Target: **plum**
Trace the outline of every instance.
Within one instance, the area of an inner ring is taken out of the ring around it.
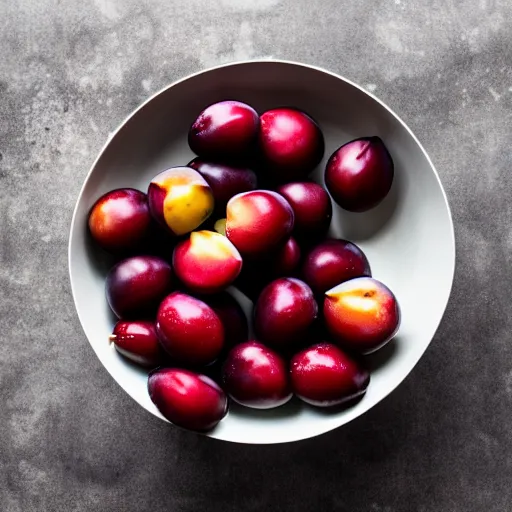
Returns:
[[[262,157],[264,169],[272,173],[272,177],[278,181],[285,181],[300,180],[310,173],[321,161],[324,151],[324,140],[321,130],[315,121],[305,113],[299,110],[291,108],[278,108],[267,111],[260,116],[259,146]]]
[[[297,354],[292,358],[290,368],[290,375],[293,392],[302,400],[312,405],[320,407],[329,407],[349,402],[365,393],[370,381],[370,374],[357,362],[351,358],[336,346],[329,343],[320,343],[306,349]]]
[[[116,254],[125,253],[134,249],[147,238],[152,222],[146,194],[133,188],[123,188],[110,191],[99,198],[91,209],[88,220],[88,226],[91,234],[96,243],[109,252]]]
[[[229,349],[235,345],[244,342],[248,340],[248,323],[247,318],[241,306],[233,296],[226,292],[221,293],[204,298],[205,302],[211,307],[221,320],[224,328],[225,337],[224,348]]]
[[[288,202],[294,211],[294,227],[293,231],[294,235],[300,239],[312,240],[324,237],[330,226],[332,215],[332,205],[330,197],[323,187],[313,182],[293,182],[282,185],[277,188],[277,192],[283,196]]]
[[[354,353],[367,354],[377,350],[391,340],[398,330],[400,323],[400,310],[398,302],[391,290],[381,282],[369,277],[360,277],[345,282],[326,292],[323,308],[324,319],[333,341],[341,347]]]
[[[212,190],[215,202],[215,212],[224,218],[226,214],[226,206],[229,200],[234,196],[240,193],[251,191],[257,189],[257,178],[255,173],[251,169],[230,164],[208,161],[198,158],[196,158],[187,165],[200,173],[210,186]]]
[[[192,231],[202,224],[212,214],[214,207],[214,198],[212,190],[204,178],[194,169],[187,167],[174,167],[160,173],[149,183],[148,198],[150,211],[155,220],[168,229],[172,234],[180,236]]]
[[[257,258],[275,250],[287,241],[293,228],[294,217],[292,208],[284,198],[275,192],[266,190],[257,190],[235,195],[228,203],[227,207],[226,230],[226,236],[237,248],[243,256]]]
[[[299,245],[293,237],[290,237],[287,242],[270,257],[270,263],[269,270],[271,278],[284,277],[292,277],[298,270],[301,257],[301,250]]]
[[[327,239],[310,249],[304,258],[301,269],[301,277],[311,288],[316,295],[323,295],[326,291],[343,282],[356,277],[360,277],[364,276],[371,277],[371,270],[368,260],[363,252],[358,246],[351,242],[340,239]]]
[[[106,279],[106,293],[108,304],[116,316],[123,319],[136,317],[140,318],[153,314],[161,300],[170,292],[173,281],[171,266],[160,257],[146,255],[144,256],[134,256],[123,260],[116,264],[109,272]]]
[[[163,416],[172,423],[183,428],[195,431],[204,432],[212,430],[226,415],[228,408],[227,397],[221,388],[207,376],[183,369],[171,368],[162,368],[151,372],[148,378],[148,390],[151,399]]]
[[[242,267],[242,259],[236,247],[224,236],[215,232],[204,230],[191,233],[189,238],[179,243],[176,247],[173,254],[173,267],[176,275],[187,288],[198,293],[215,293],[228,287],[238,276]]]
[[[157,313],[156,324],[156,331],[160,342],[167,353],[178,363],[195,366],[201,366],[209,364],[216,360],[223,348],[225,337],[225,331],[221,319],[210,306],[201,300],[181,292],[173,292],[162,301]]]
[[[288,370],[285,360],[278,354],[258,341],[253,340],[236,346],[230,351],[222,368],[222,378],[225,390],[234,401],[245,406],[258,409],[267,409],[280,406],[289,401],[292,395],[289,381]]]
[[[165,359],[163,350],[159,343],[156,333],[154,322],[146,320],[130,321],[121,320],[117,322],[109,339],[114,345],[117,351],[125,357],[142,366],[153,367],[160,365]]]
[[[259,118],[257,112],[247,104],[237,101],[222,101],[211,105],[201,112],[190,128],[188,138],[189,145],[192,151],[201,157],[217,159],[238,159],[252,150],[257,138],[259,126]]]
[[[378,136],[357,139],[347,143],[336,150],[329,159],[325,171],[325,182],[328,190],[336,203],[343,209],[354,212],[364,212],[378,205],[386,196],[391,188],[394,176],[394,164],[391,156],[383,142]]]
[[[260,340],[276,348],[285,349],[295,346],[303,340],[309,334],[309,330],[317,317],[318,307],[311,289],[306,283],[294,278],[281,278],[273,281],[264,288],[257,300],[254,312],[254,327],[256,335]]]

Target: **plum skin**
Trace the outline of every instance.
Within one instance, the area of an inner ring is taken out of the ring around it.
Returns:
[[[142,366],[149,367],[156,367],[164,361],[164,354],[163,350],[160,346],[153,321],[127,321],[119,320],[114,327],[112,335],[110,335],[109,340],[114,343],[115,348],[121,355]]]
[[[160,257],[146,255],[144,256],[134,256],[123,260],[116,264],[109,272],[106,279],[106,290],[107,302],[116,316],[122,319],[147,316],[154,313],[159,303],[168,293],[171,289],[173,281],[173,274],[170,265]]]
[[[391,340],[399,329],[401,318],[399,303],[391,290],[381,282],[373,278],[367,277],[360,277],[345,282],[326,292],[323,307],[323,314],[325,323],[333,341],[343,349],[360,354],[369,354],[381,348]]]
[[[329,228],[332,217],[332,202],[326,190],[319,184],[312,182],[292,182],[280,186],[275,190],[279,193],[288,201],[294,212],[294,234],[300,239],[318,239],[325,235]]]
[[[146,194],[133,188],[114,189],[101,196],[94,204],[89,213],[88,224],[89,230],[95,242],[107,251],[116,254],[130,251],[136,248],[148,236],[152,221]]]
[[[341,283],[353,278],[366,276],[371,277],[371,270],[369,262],[363,251],[355,244],[346,240],[338,239],[327,239],[312,247],[305,256],[301,268],[301,277],[312,289],[316,295],[322,295],[328,290]]]
[[[289,380],[287,364],[281,356],[258,341],[253,340],[236,346],[230,350],[222,369],[222,377],[224,388],[231,398],[236,402],[247,407],[258,409],[266,409],[278,407],[289,401],[292,396]]]
[[[335,201],[341,208],[353,212],[365,212],[377,206],[387,195],[391,188],[394,176],[394,165],[391,155],[381,139],[376,136],[352,140],[339,148],[330,156],[325,169],[325,182],[327,189]]]
[[[309,330],[318,316],[318,306],[311,289],[307,284],[297,278],[279,278],[268,284],[263,290],[258,298],[254,310],[254,327],[257,337],[262,341],[272,346],[287,349],[299,343],[309,334]]]
[[[209,218],[214,209],[214,198],[212,190],[200,173],[189,167],[172,167],[156,175],[151,181],[148,187],[148,199],[149,209],[154,219],[172,235],[179,236],[189,233],[198,227]]]
[[[212,189],[215,202],[215,212],[220,216],[225,217],[225,211],[228,201],[234,196],[240,193],[251,191],[257,189],[257,178],[255,172],[246,167],[237,166],[218,162],[204,160],[198,157],[191,161],[188,166],[200,173]]]
[[[358,363],[334,345],[329,343],[320,343],[306,349],[297,354],[292,358],[290,368],[290,375],[293,391],[301,400],[318,407],[330,407],[349,402],[365,393],[370,381],[370,374]]]
[[[173,253],[173,267],[176,275],[189,289],[198,293],[213,293],[221,291],[228,287],[238,276],[242,268],[242,258],[235,246],[224,236],[218,233],[204,230],[191,233],[189,238],[183,241],[176,246]]]
[[[247,104],[238,101],[228,100],[212,104],[201,112],[190,128],[188,138],[188,142],[192,151],[201,157],[215,159],[219,158],[236,159],[251,151],[256,141],[260,122],[257,112]]]
[[[235,195],[228,203],[227,207],[226,230],[226,236],[235,246],[243,256],[257,258],[278,248],[287,241],[293,228],[294,218],[293,210],[286,200],[276,192],[265,190],[257,190]]]
[[[302,178],[311,172],[322,159],[324,152],[324,139],[318,124],[306,113],[294,108],[278,108],[264,112],[260,117],[260,124],[259,147],[263,160],[263,166],[272,171],[273,177],[279,181],[289,181]]]
[[[224,345],[225,335],[224,327],[220,318],[206,302],[181,292],[173,292],[162,301],[157,313],[156,324],[156,332],[162,346],[172,359],[178,363],[196,366],[203,366],[214,362],[220,354]]]
[[[228,406],[227,397],[221,388],[207,376],[184,369],[170,368],[163,368],[153,371],[148,378],[148,391],[152,401],[165,418],[175,425],[190,430],[201,432],[211,431],[227,414]]]

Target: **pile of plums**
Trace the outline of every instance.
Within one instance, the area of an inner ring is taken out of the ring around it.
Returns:
[[[249,105],[236,101],[223,101],[207,107],[192,124],[187,138],[195,157],[187,166],[168,168],[150,181],[147,194],[131,188],[116,189],[99,198],[88,215],[89,230],[96,243],[119,259],[106,276],[106,298],[118,320],[110,337],[118,352],[135,363],[151,368],[148,379],[149,394],[159,411],[174,424],[197,431],[212,430],[227,413],[229,399],[249,408],[268,409],[283,405],[294,395],[315,407],[348,406],[364,394],[371,380],[362,357],[384,346],[398,330],[401,315],[395,295],[384,284],[373,278],[366,255],[352,242],[327,237],[332,215],[331,196],[341,208],[360,213],[376,206],[389,193],[394,174],[392,158],[381,139],[372,135],[345,143],[330,156],[325,169],[325,188],[307,178],[324,156],[324,137],[318,124],[304,112],[290,108],[278,108],[259,114]],[[253,301],[252,336],[243,309],[226,289],[232,285]]]

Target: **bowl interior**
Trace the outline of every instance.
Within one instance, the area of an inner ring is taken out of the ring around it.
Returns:
[[[357,86],[337,76],[318,69],[293,63],[266,61],[228,65],[203,72],[174,84],[151,98],[130,117],[111,138],[90,171],[78,200],[71,229],[69,256],[71,283],[76,306],[84,331],[99,359],[124,390],[148,411],[162,418],[147,394],[147,373],[124,360],[107,341],[115,322],[104,297],[104,279],[110,263],[90,242],[86,228],[88,211],[99,196],[113,188],[132,187],[145,191],[152,177],[168,167],[185,164],[194,157],[187,144],[187,129],[200,111],[210,103],[226,99],[237,99],[251,104],[259,111],[280,106],[294,106],[304,110],[319,122],[326,139],[325,158],[313,176],[323,184],[323,169],[327,159],[338,146],[360,136],[377,135],[384,140],[395,162],[395,180],[390,194],[377,208],[365,214],[352,214],[335,207],[331,234],[357,242],[368,256],[374,277],[384,282],[395,292],[402,309],[402,324],[398,335],[387,347],[367,358],[372,372],[371,383],[365,396],[359,403],[345,410],[329,412],[318,410],[295,401],[275,410],[257,411],[233,406],[228,415],[210,435],[218,439],[248,443],[278,443],[308,438],[331,430],[359,416],[388,395],[410,372],[430,343],[445,310],[453,278],[455,253],[452,220],[444,192],[432,164],[414,135],[387,107]]]

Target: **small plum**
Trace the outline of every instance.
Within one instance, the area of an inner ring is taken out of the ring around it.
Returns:
[[[277,348],[286,349],[297,345],[309,334],[309,330],[317,317],[318,311],[318,306],[310,287],[304,282],[294,278],[281,278],[273,281],[264,288],[257,300],[254,312],[254,327],[257,337],[262,341]]]
[[[248,168],[216,162],[206,161],[199,158],[196,158],[187,165],[200,173],[210,186],[212,190],[215,202],[215,212],[219,215],[224,217],[228,201],[234,196],[241,193],[257,189],[257,178],[255,172]]]
[[[154,313],[159,303],[171,290],[173,279],[171,267],[166,261],[159,257],[146,255],[127,258],[116,264],[109,272],[106,279],[106,293],[108,304],[117,317],[125,319],[136,317],[140,318]]]
[[[390,341],[399,329],[400,321],[400,308],[396,298],[389,288],[379,281],[369,277],[360,277],[345,282],[326,292],[323,309],[325,323],[333,339],[339,346],[355,353],[368,354],[380,348]]]
[[[302,264],[301,277],[312,289],[316,295],[323,295],[326,291],[343,282],[353,278],[365,276],[371,277],[371,270],[368,260],[363,252],[358,246],[351,242],[339,239],[327,239],[312,248],[305,256]]]
[[[224,344],[225,332],[221,319],[210,306],[201,300],[181,292],[173,292],[162,301],[157,313],[156,324],[156,331],[160,342],[167,353],[178,363],[196,366],[211,364],[220,354]]]
[[[245,406],[258,409],[268,409],[280,406],[289,401],[292,395],[290,387],[287,364],[281,356],[258,341],[249,341],[233,347],[227,357],[222,370],[222,378],[225,390],[234,401]]]
[[[354,212],[364,212],[378,205],[386,196],[391,188],[394,176],[394,165],[391,155],[381,139],[376,136],[357,139],[347,143],[334,152],[327,163],[325,171],[325,182],[328,190],[336,203],[343,209]]]
[[[321,130],[315,121],[305,113],[299,110],[291,108],[277,108],[263,113],[260,117],[260,124],[259,145],[264,167],[272,173],[272,177],[278,181],[300,180],[310,173],[321,161],[324,151],[324,140]]]
[[[154,322],[145,320],[137,321],[127,321],[121,320],[117,322],[109,339],[114,345],[117,351],[125,357],[142,366],[151,367],[155,367],[163,363],[165,355],[162,348],[159,343],[155,329]]]
[[[164,417],[177,426],[194,431],[203,432],[212,430],[226,415],[228,408],[227,397],[220,387],[207,376],[183,369],[169,368],[162,368],[151,372],[148,378],[148,389],[150,398]]]
[[[358,363],[333,344],[327,343],[320,343],[304,350],[294,356],[291,361],[290,374],[293,391],[302,400],[312,405],[320,407],[329,407],[349,402],[364,394],[369,384],[370,374]]]
[[[238,276],[242,267],[242,259],[237,249],[224,235],[211,231],[204,230],[191,233],[189,238],[179,243],[176,247],[173,254],[173,267],[176,275],[188,289],[198,293],[215,293],[228,287]]]
[[[254,257],[260,257],[276,249],[287,241],[293,228],[294,217],[292,208],[284,198],[275,192],[266,190],[256,190],[235,195],[228,203],[227,207],[226,230],[226,236],[237,248],[243,256]]]
[[[294,211],[294,234],[300,239],[318,239],[326,235],[330,225],[332,216],[332,205],[330,197],[324,188],[316,183],[312,182],[293,182],[282,185],[277,188],[277,192],[283,196],[288,202]]]
[[[214,198],[212,190],[204,178],[195,170],[189,167],[174,167],[160,173],[149,184],[148,192],[149,208],[155,220],[168,229],[174,235],[180,236],[192,231],[202,224],[212,214],[214,207]]]
[[[211,105],[201,112],[190,128],[188,138],[189,145],[192,151],[203,158],[213,158],[236,159],[241,157],[252,150],[257,138],[259,123],[259,118],[257,112],[247,104],[237,101],[222,101]]]
[[[138,190],[130,188],[123,188],[110,191],[99,198],[91,209],[88,220],[88,226],[91,234],[96,243],[109,252],[116,254],[125,253],[134,249],[147,238],[152,222],[146,194]]]

